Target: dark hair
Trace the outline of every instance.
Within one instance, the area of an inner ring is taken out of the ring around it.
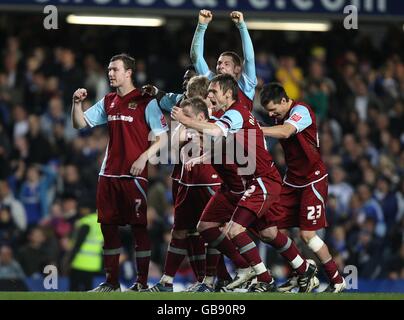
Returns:
[[[275,82],[264,85],[260,94],[261,106],[265,106],[270,102],[272,101],[273,103],[277,104],[281,102],[282,98],[285,98],[287,102],[288,100],[289,102],[289,97],[288,97],[286,92],[282,85],[279,83],[273,83]]]
[[[196,73],[196,70],[193,64],[190,64],[186,66],[184,70],[187,71],[192,71]]]
[[[217,82],[224,93],[231,89],[232,92],[232,96],[233,100],[237,101],[238,99],[238,84],[234,77],[228,74],[219,74],[221,75],[217,75],[211,79],[211,83]]]
[[[120,53],[122,54],[114,55],[110,60],[110,62],[121,60],[123,63],[125,70],[127,70],[131,69],[132,71],[132,73],[131,78],[133,83],[135,83],[135,59],[131,56],[125,53]]]
[[[242,64],[242,60],[240,56],[236,53],[232,51],[226,51],[220,54],[222,55],[219,56],[230,56],[232,59],[235,65],[240,66],[241,68]]]
[[[192,97],[194,98],[185,99],[185,100],[181,102],[180,107],[182,108],[190,106],[192,110],[192,112],[196,115],[203,113],[205,117],[205,119],[209,119],[209,115],[208,108],[204,100],[200,97]]]

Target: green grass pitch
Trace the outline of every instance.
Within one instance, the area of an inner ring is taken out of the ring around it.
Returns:
[[[208,301],[212,300],[404,300],[404,294],[394,293],[342,293],[338,294],[324,293],[296,294],[288,293],[259,293],[255,294],[239,293],[188,293],[184,292],[172,293],[100,293],[74,292],[0,292],[0,300],[178,300],[204,300]]]

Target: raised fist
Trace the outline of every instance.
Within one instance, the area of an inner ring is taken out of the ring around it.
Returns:
[[[76,90],[73,95],[73,101],[76,102],[81,102],[86,99],[87,95],[87,90],[83,88],[80,88]]]
[[[243,13],[238,11],[234,11],[230,13],[230,16],[233,22],[237,24],[244,22],[244,20]]]
[[[198,20],[199,23],[204,24],[209,24],[211,21],[213,17],[211,11],[202,9],[204,10],[200,10]]]

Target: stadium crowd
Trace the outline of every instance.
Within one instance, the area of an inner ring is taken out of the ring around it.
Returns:
[[[88,107],[103,97],[109,90],[104,66],[111,55],[126,51],[137,58],[136,80],[138,87],[150,82],[167,91],[180,92],[184,67],[189,64],[189,50],[194,28],[184,23],[181,27],[154,30],[96,27],[61,26],[59,30],[45,31],[36,18],[15,15],[8,33],[0,34],[1,51],[0,62],[0,279],[32,277],[43,272],[44,265],[55,264],[67,276],[66,256],[70,249],[74,224],[83,212],[95,210],[96,188],[99,168],[103,158],[108,139],[105,127],[74,131],[70,121],[71,96],[78,87],[88,88],[89,97],[85,102]],[[263,84],[275,80],[281,82],[291,98],[305,101],[315,109],[320,129],[319,134],[323,158],[329,169],[329,194],[327,217],[330,226],[323,235],[340,269],[347,265],[356,265],[361,278],[404,279],[404,87],[404,42],[402,30],[391,26],[379,40],[359,32],[342,30],[337,26],[333,31],[322,34],[290,34],[250,31],[254,43],[258,83],[253,112],[264,124],[271,121],[260,105],[258,93]],[[171,165],[149,166],[148,226],[152,241],[152,260],[150,276],[160,277],[172,225]],[[209,64],[214,65],[217,53],[229,48],[240,51],[238,33],[211,29],[206,41],[205,56]],[[281,172],[285,169],[282,150],[275,140],[267,140],[268,144]],[[127,277],[131,276],[133,253],[128,250],[121,260]],[[268,265],[284,264],[273,250],[266,249]],[[130,232],[123,227],[122,234],[126,246],[130,248]],[[179,31],[184,36],[175,37]]]

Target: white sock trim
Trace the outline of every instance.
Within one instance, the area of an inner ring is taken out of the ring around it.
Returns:
[[[264,263],[262,262],[254,266],[252,266],[252,267],[257,275],[261,274],[265,272],[269,272],[268,271]]]
[[[304,262],[304,261],[300,255],[297,255],[291,262],[292,268],[294,269],[298,269]]]
[[[167,284],[167,283],[169,284],[173,284],[173,280],[174,278],[170,276],[163,274],[163,275],[160,280],[160,283]]]

